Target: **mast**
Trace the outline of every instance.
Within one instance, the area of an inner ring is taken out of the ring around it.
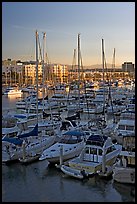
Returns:
[[[10,66],[10,86],[11,88],[12,80],[11,73],[12,69]]]
[[[113,82],[114,80],[115,82],[115,49],[114,47],[113,58],[112,68],[114,72]]]
[[[72,66],[71,77],[72,82],[74,79],[74,72],[76,75],[75,71],[76,73],[76,49],[72,50],[74,51],[73,58]]]
[[[78,33],[78,91],[79,97],[78,95],[79,100],[78,98],[79,102],[79,111],[80,109],[80,33]]]
[[[17,68],[15,68],[15,86],[17,82],[16,81]]]
[[[75,80],[75,85],[76,83],[76,78],[77,74],[76,65],[76,49],[74,49],[73,52],[73,57],[72,66],[71,75],[69,79],[70,85],[72,81],[73,83]],[[70,92],[71,88],[70,90],[69,88],[69,94]],[[75,96],[76,94],[76,89],[75,91]]]
[[[45,74],[45,69],[43,68],[45,68],[44,64],[45,54],[45,42],[46,34],[44,31],[43,36],[43,58],[42,63],[43,61],[42,66],[42,83],[43,85],[42,89],[43,103],[43,113],[44,111],[44,93],[45,95],[44,84],[45,75],[44,72]]]
[[[114,73],[113,81],[114,83],[116,79],[115,76],[115,49],[114,47],[113,58],[112,66],[112,70]],[[110,86],[109,84],[110,97],[112,109],[113,117],[113,122],[116,123],[116,119],[114,113],[113,104],[111,95]]]
[[[38,32],[36,29],[36,107],[37,121],[37,125],[38,123],[38,65],[39,61],[38,56]]]
[[[6,74],[6,87],[7,85],[7,70],[8,68],[6,66],[5,76]]]
[[[104,72],[104,58],[105,60],[104,53],[104,39],[102,39],[102,62],[103,76],[103,109],[104,117],[104,121],[106,119],[105,116],[105,85]]]

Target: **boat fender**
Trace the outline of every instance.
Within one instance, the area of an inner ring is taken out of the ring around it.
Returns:
[[[84,169],[82,171],[81,169],[81,173],[85,179],[86,177],[87,179],[88,175]]]

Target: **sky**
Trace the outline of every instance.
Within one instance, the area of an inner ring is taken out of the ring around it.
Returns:
[[[115,48],[115,65],[118,66],[127,61],[135,63],[135,2],[2,2],[2,60],[10,58],[13,60],[35,60],[35,49],[36,45],[35,32],[38,31],[41,47],[42,45],[43,32],[46,32],[45,52],[47,52],[49,63],[73,64],[74,49],[77,49],[78,33],[80,33],[80,47],[83,66],[98,64],[102,64],[102,39],[104,39],[104,49],[106,62],[112,64],[114,48]]]

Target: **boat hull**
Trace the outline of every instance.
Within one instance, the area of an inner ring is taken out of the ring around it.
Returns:
[[[82,175],[81,171],[70,167],[68,166],[62,165],[61,168],[62,172],[69,176],[74,177],[79,179],[83,179],[84,177],[84,175]]]
[[[127,168],[121,167],[115,167],[113,170],[113,180],[118,182],[121,183],[135,184],[135,168],[131,168],[125,167]]]
[[[69,162],[69,166],[76,169],[80,170],[84,169],[87,173],[91,174],[95,173],[96,174],[97,172],[102,170],[102,162],[97,162],[85,161],[81,161],[79,158],[79,157],[75,158],[74,160],[70,160]],[[106,161],[106,166],[111,166],[115,163],[117,156],[114,157]]]

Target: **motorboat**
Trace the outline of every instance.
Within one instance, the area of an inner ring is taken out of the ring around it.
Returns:
[[[63,133],[63,134],[59,139],[59,141],[54,144],[50,147],[43,151],[39,160],[43,160],[45,159],[49,161],[47,162],[53,163],[62,163],[64,161],[65,161],[74,157],[78,156],[83,148],[85,143],[84,138],[85,140],[85,133],[82,131],[74,130],[70,130]],[[61,160],[63,161],[61,162],[60,162]]]
[[[22,90],[20,90],[16,87],[9,87],[5,90],[4,95],[11,95],[22,94]]]
[[[135,184],[135,152],[127,151],[121,151],[120,155],[120,159],[118,160],[114,166],[113,171],[113,180],[117,182],[122,183]]]
[[[128,136],[124,136],[123,141],[122,150],[119,155],[118,158],[117,162],[114,164],[113,171],[113,180],[119,183],[122,183],[135,184],[135,136],[130,137]]]
[[[134,136],[135,134],[135,119],[130,118],[122,119],[124,118],[120,119],[118,123],[117,122],[117,127],[115,129],[115,138],[119,144],[123,144],[123,137],[127,136],[131,137],[129,136]]]
[[[29,87],[24,87],[22,88],[22,92],[35,93],[36,91],[34,87],[32,86],[27,86]]]
[[[88,177],[88,173],[87,175],[86,172],[79,170],[75,169],[65,165],[61,165],[61,167],[60,168],[62,172],[69,176],[74,177],[78,179],[83,179]]]
[[[102,171],[104,174],[106,170],[106,166],[111,166],[116,162],[116,158],[117,158],[122,148],[122,146],[113,144],[111,138],[109,137],[104,136],[97,134],[96,134],[89,136],[89,137],[86,142],[86,143],[79,156],[69,160],[67,165],[72,168],[78,169],[79,170],[83,170],[90,175],[96,174],[97,172],[102,170]]]

